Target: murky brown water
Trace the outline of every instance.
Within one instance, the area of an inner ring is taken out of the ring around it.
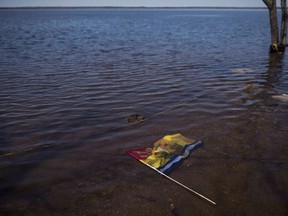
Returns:
[[[274,94],[288,93],[287,56],[268,54],[269,34],[269,24],[266,10],[93,10],[0,10],[1,45],[0,88],[0,154],[0,215],[179,215],[288,215],[288,190],[287,103],[272,99]],[[150,146],[165,134],[181,133],[190,138],[204,141],[204,146],[198,149],[177,169],[170,176],[215,201],[218,205],[212,206],[149,169],[125,154],[125,149]],[[128,125],[125,117],[137,113],[147,118],[143,123]]]

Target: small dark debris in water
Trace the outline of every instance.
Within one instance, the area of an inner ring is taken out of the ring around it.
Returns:
[[[127,122],[130,123],[134,123],[143,122],[144,120],[144,116],[138,114],[134,114],[127,117]]]

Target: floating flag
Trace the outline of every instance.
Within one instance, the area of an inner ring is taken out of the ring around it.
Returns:
[[[141,148],[129,150],[128,149],[127,153],[136,159],[155,168],[163,173],[169,173],[172,169],[181,164],[182,161],[189,156],[192,151],[199,147],[203,144],[201,141],[197,141],[189,139],[180,134],[176,134],[172,135],[166,135],[161,139],[154,143],[153,148]]]
[[[128,154],[165,177],[184,188],[212,204],[216,206],[216,203],[201,194],[179,182],[169,176],[165,174],[171,171],[175,167],[179,165],[183,160],[189,156],[192,151],[199,147],[203,144],[201,141],[197,141],[189,139],[180,134],[176,134],[172,135],[166,135],[161,139],[154,143],[153,148],[139,148],[126,151]]]

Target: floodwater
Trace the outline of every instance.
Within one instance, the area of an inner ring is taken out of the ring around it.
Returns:
[[[0,10],[0,215],[140,215],[175,215],[179,216],[202,215],[262,215],[288,215],[288,149],[287,142],[288,120],[287,102],[279,101],[271,96],[288,93],[288,74],[287,55],[269,53],[270,35],[268,14],[266,10],[126,9],[16,9],[18,10]],[[164,135],[180,133],[190,138],[203,141],[204,145],[198,149],[179,167],[169,175],[175,179],[216,202],[216,206],[212,205],[161,176],[125,154],[126,149],[151,146]],[[127,124],[127,116],[140,114],[147,120],[138,124]]]

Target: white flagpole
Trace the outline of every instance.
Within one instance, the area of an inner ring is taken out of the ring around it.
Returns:
[[[196,195],[200,197],[205,200],[214,205],[216,205],[216,203],[215,202],[211,200],[199,193],[195,191],[181,183],[175,180],[169,176],[163,173],[154,167],[148,164],[147,164],[140,160],[142,163],[146,165],[152,169],[156,171],[163,176],[167,178],[177,184],[191,192]]]

